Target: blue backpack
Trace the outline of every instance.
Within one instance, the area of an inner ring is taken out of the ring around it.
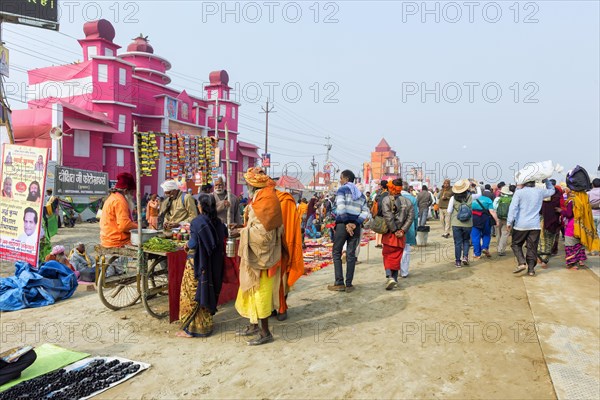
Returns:
[[[472,217],[472,210],[470,206],[468,204],[464,203],[460,203],[457,214],[457,219],[462,222],[466,222],[470,220]]]

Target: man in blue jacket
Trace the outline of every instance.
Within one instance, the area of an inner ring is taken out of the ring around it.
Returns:
[[[354,173],[348,169],[341,172],[340,181],[341,185],[336,194],[336,214],[334,240],[332,253],[334,265],[335,277],[335,281],[334,285],[329,285],[328,289],[334,291],[340,291],[351,292],[355,289],[352,284],[356,262],[356,250],[360,243],[360,233],[361,225],[370,215],[366,199],[354,183],[355,177]],[[346,279],[344,283],[344,277],[341,257],[344,245],[347,243],[347,260]]]
[[[507,232],[512,234],[512,243],[511,247],[518,261],[518,266],[512,273],[518,273],[528,269],[528,276],[535,276],[535,266],[538,258],[537,251],[540,235],[541,226],[540,223],[540,212],[544,198],[554,195],[555,189],[551,182],[547,179],[543,181],[546,185],[546,189],[539,189],[535,187],[535,182],[526,182],[523,188],[516,191],[510,205],[507,220]],[[527,250],[526,256],[524,256],[522,247],[526,242]]]

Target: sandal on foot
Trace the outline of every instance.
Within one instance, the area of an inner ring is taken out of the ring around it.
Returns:
[[[533,270],[532,272],[528,272],[528,276],[535,276],[536,274]]]
[[[249,325],[250,326],[246,326],[243,330],[236,333],[237,336],[253,336],[259,333],[259,329],[258,326],[254,327]]]
[[[288,317],[287,311],[283,312],[285,313],[278,313],[278,316],[277,314],[276,318],[278,321],[283,321],[287,319]]]
[[[527,269],[527,265],[521,265],[517,266],[515,270],[514,269],[513,273],[519,273]]]
[[[274,340],[273,336],[270,333],[266,336],[260,336],[260,334],[257,338],[247,341],[248,346],[255,346],[273,342]]]

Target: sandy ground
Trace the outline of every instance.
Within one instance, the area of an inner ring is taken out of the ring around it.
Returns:
[[[281,323],[272,318],[271,326],[276,342],[264,346],[250,347],[235,335],[236,328],[244,324],[231,303],[222,307],[215,317],[216,332],[208,339],[184,339],[174,337],[179,325],[149,317],[140,304],[115,312],[103,307],[95,292],[78,291],[72,298],[49,307],[1,314],[2,348],[26,342],[37,345],[46,342],[95,355],[119,356],[150,363],[152,367],[137,377],[103,394],[99,398],[163,399],[184,398],[432,398],[556,398],[556,394],[534,325],[535,319],[530,302],[543,303],[546,296],[529,299],[526,285],[544,288],[543,280],[552,277],[555,286],[562,272],[573,274],[586,285],[586,294],[598,305],[598,278],[590,271],[562,271],[562,258],[556,258],[551,267],[533,278],[513,275],[514,259],[508,256],[482,260],[460,269],[454,268],[452,239],[442,239],[438,221],[432,221],[428,248],[413,251],[409,278],[401,280],[399,290],[384,291],[385,279],[380,251],[372,246],[362,249],[354,280],[356,290],[352,293],[329,292],[325,287],[333,281],[333,265],[300,279],[289,298],[289,319]],[[98,224],[82,224],[71,230],[63,228],[53,242],[70,243],[85,237],[93,241]],[[580,310],[597,339],[598,323],[585,308]]]

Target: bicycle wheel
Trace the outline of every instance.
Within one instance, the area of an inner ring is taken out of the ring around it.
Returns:
[[[139,276],[136,270],[129,267],[127,267],[124,274],[108,277],[106,276],[108,268],[120,257],[112,255],[108,262],[100,264],[102,265],[97,284],[98,292],[101,302],[108,308],[112,310],[116,310],[133,305],[140,299],[140,287]]]
[[[166,262],[166,257],[160,257],[151,260],[146,273],[142,275],[142,302],[147,312],[152,316],[156,318],[163,318],[169,314],[168,293],[168,272]]]

